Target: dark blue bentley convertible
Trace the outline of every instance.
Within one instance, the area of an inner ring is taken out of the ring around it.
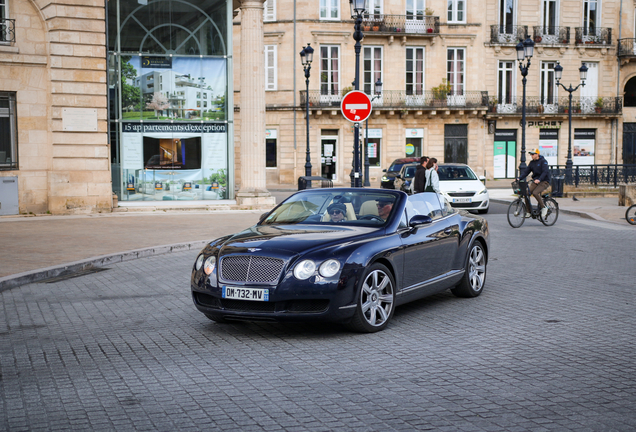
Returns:
[[[355,331],[372,332],[384,329],[390,321],[396,306],[448,289],[460,297],[475,297],[481,293],[485,284],[489,242],[488,223],[481,217],[453,209],[442,196],[434,193],[424,193],[408,196],[404,192],[381,189],[346,189],[307,189],[293,195],[268,213],[252,228],[211,241],[199,254],[192,270],[191,289],[195,307],[213,321],[238,320],[321,320],[342,322]]]

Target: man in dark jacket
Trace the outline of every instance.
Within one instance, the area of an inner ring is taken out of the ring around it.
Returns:
[[[419,193],[424,192],[426,179],[425,175],[426,171],[425,167],[427,163],[429,158],[426,156],[422,156],[420,160],[420,165],[417,166],[416,172],[413,181],[413,193]]]
[[[549,180],[550,182],[549,166],[547,161],[540,153],[539,149],[535,149],[528,152],[531,156],[532,160],[528,165],[522,173],[521,171],[519,178],[524,181],[528,174],[532,173],[532,180],[528,187],[530,192],[536,199],[541,210],[542,217],[546,216],[548,210],[541,197],[541,193],[550,186]],[[531,217],[528,212],[525,217]]]

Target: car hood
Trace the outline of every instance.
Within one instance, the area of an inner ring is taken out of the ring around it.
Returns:
[[[224,241],[221,250],[222,255],[234,253],[256,253],[266,255],[270,253],[277,255],[293,255],[309,251],[318,248],[351,241],[357,238],[366,236],[373,232],[377,232],[379,228],[369,227],[358,227],[331,225],[324,226],[316,225],[263,225],[252,227],[234,235]]]
[[[479,180],[440,180],[439,183],[440,191],[445,193],[462,191],[467,192],[479,192],[485,187],[483,183]]]

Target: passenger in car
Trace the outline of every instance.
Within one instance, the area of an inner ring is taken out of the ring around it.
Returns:
[[[330,205],[327,209],[329,215],[332,222],[336,222],[336,223],[345,221],[346,219],[345,214],[346,216],[346,208],[344,204],[340,203],[335,203]]]

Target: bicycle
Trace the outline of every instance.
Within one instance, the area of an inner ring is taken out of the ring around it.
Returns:
[[[628,223],[632,225],[636,225],[636,204],[635,204],[631,206],[626,210],[625,217]]]
[[[511,227],[517,228],[522,226],[526,218],[526,213],[530,213],[531,219],[538,219],[546,226],[550,226],[554,224],[558,218],[559,212],[559,207],[557,201],[552,198],[550,193],[544,193],[541,196],[545,205],[548,209],[546,216],[542,218],[540,209],[536,206],[532,206],[528,192],[527,181],[513,181],[512,187],[515,194],[520,196],[509,205],[507,216],[508,221]]]

